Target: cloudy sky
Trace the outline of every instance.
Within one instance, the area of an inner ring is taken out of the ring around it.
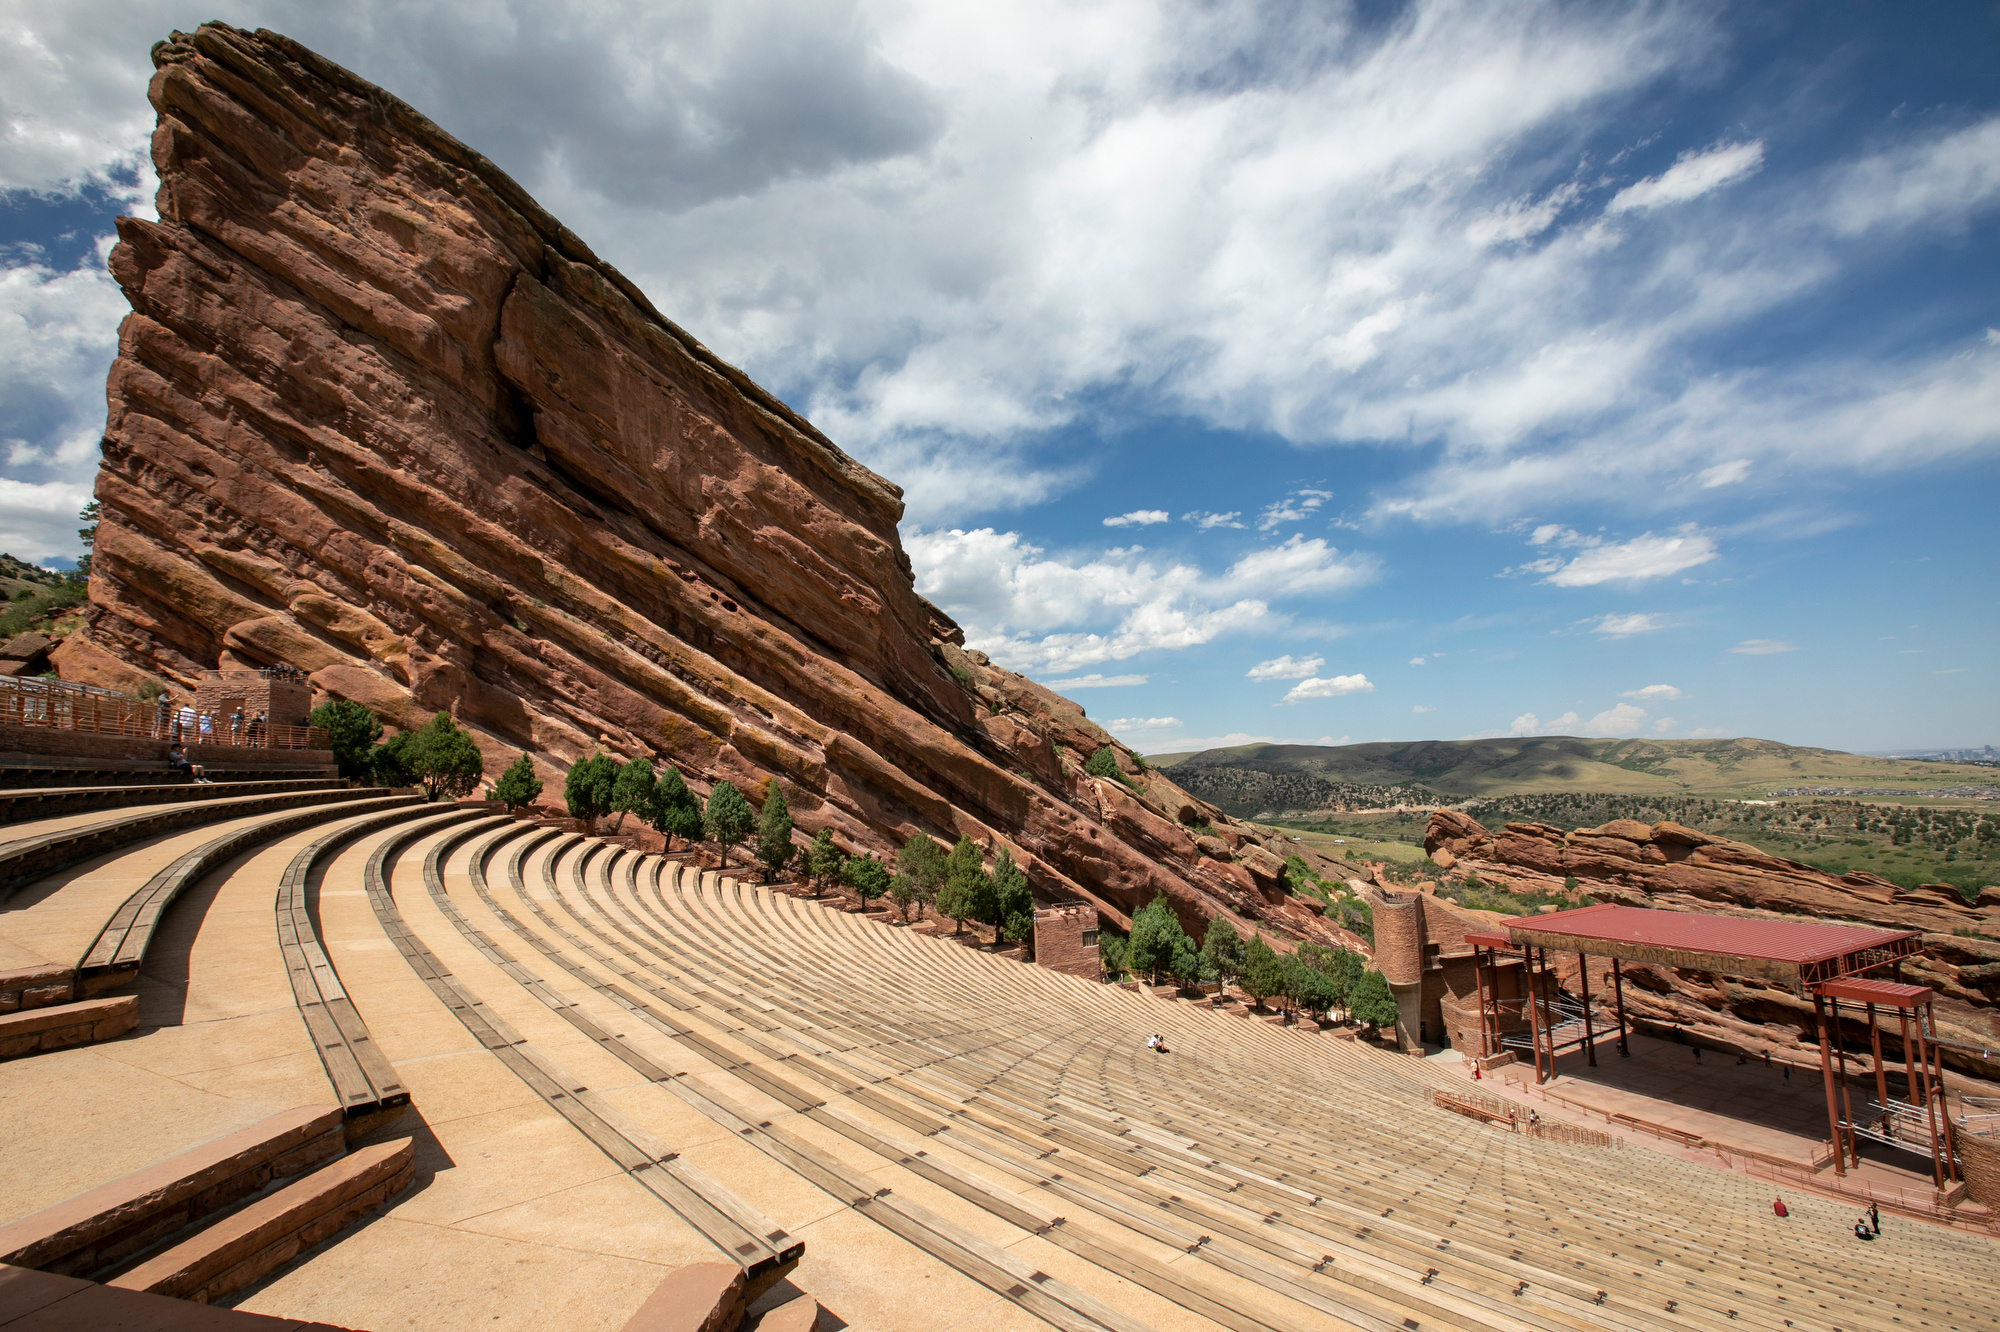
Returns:
[[[1095,3],[995,5],[681,0],[3,3],[0,109],[0,550],[55,563],[76,554],[73,515],[88,494],[121,298],[102,270],[112,216],[148,208],[149,44],[209,17],[285,31],[398,94],[501,164],[672,314],[909,492],[904,532],[921,584],[993,658],[1070,692],[1125,740],[1153,752],[1262,738],[1333,742],[1500,734],[1751,735],[1851,749],[1999,742],[2000,246],[2000,9],[1982,4]]]

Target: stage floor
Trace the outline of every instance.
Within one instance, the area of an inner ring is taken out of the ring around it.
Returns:
[[[1532,1106],[1544,1116],[1613,1133],[1631,1143],[1714,1163],[1716,1154],[1607,1121],[1608,1116],[1622,1115],[1746,1151],[1777,1157],[1802,1166],[1825,1157],[1829,1131],[1822,1078],[1817,1063],[1792,1065],[1788,1079],[1780,1057],[1739,1063],[1736,1055],[1705,1047],[1697,1060],[1691,1046],[1635,1034],[1630,1037],[1630,1058],[1619,1057],[1615,1035],[1598,1043],[1596,1067],[1590,1067],[1582,1048],[1562,1052],[1553,1078],[1535,1095],[1532,1063],[1509,1065],[1488,1074],[1480,1086]],[[1862,1162],[1849,1176],[1880,1187],[1927,1191],[1932,1183],[1928,1158],[1858,1139]],[[1847,1093],[1856,1115],[1874,1095],[1872,1080],[1856,1078],[1851,1067]]]

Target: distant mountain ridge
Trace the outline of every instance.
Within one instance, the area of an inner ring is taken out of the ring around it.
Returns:
[[[1993,769],[1963,764],[1890,760],[1753,738],[1684,740],[1592,739],[1565,735],[1452,741],[1381,742],[1342,746],[1256,744],[1184,754],[1147,756],[1153,765],[1173,769],[1175,781],[1190,792],[1228,808],[1253,794],[1311,797],[1322,789],[1315,783],[1254,781],[1247,774],[1313,778],[1330,786],[1422,787],[1454,799],[1482,795],[1583,790],[1760,796],[1766,788],[1897,786],[1911,789],[1993,784]],[[1224,804],[1208,793],[1210,789],[1235,797]]]

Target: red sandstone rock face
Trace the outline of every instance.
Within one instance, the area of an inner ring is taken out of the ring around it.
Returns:
[[[1885,880],[1861,872],[1838,876],[1666,821],[1652,826],[1627,819],[1569,833],[1545,824],[1512,823],[1497,835],[1461,812],[1439,809],[1426,826],[1425,847],[1442,866],[1509,889],[1554,892],[1571,876],[1595,899],[1665,909],[1803,915],[1925,931],[1923,954],[1902,964],[1905,979],[1937,989],[1936,1011],[1943,1036],[1979,1045],[2000,1046],[2000,902],[1970,906],[1949,889],[1904,890]],[[1714,1039],[1795,1045],[1811,1022],[1811,1002],[1753,982],[1634,965],[1624,972],[1646,997],[1634,1001],[1639,1014],[1710,1032]],[[1983,1078],[1996,1076],[1975,1057],[1961,1066]],[[1981,931],[1985,938],[1953,934],[1961,929]]]
[[[1083,760],[1110,739],[1072,703],[963,649],[960,630],[918,594],[897,534],[901,494],[676,326],[490,163],[390,96],[278,35],[210,25],[155,48],[159,223],[123,219],[110,267],[132,303],[111,374],[88,634],[63,645],[65,676],[127,685],[147,676],[188,688],[203,667],[293,663],[325,694],[358,700],[403,728],[448,710],[476,736],[492,774],[527,749],[546,783],[593,747],[677,763],[697,785],[778,781],[803,832],[829,827],[849,850],[886,851],[914,830],[1010,843],[1044,896],[1090,898],[1117,919],[1164,893],[1192,932],[1218,910],[1295,934],[1311,919],[1250,870],[1198,857],[1184,825],[1229,820],[1122,756],[1144,796],[1081,775]]]

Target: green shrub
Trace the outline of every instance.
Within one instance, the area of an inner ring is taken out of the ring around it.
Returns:
[[[565,803],[570,817],[584,822],[587,831],[595,833],[597,819],[611,811],[614,790],[619,771],[617,760],[608,754],[598,753],[577,760],[566,775],[564,790]]]
[[[334,700],[320,705],[312,710],[307,719],[309,726],[321,728],[328,732],[329,744],[339,774],[345,778],[365,778],[372,772],[370,749],[380,737],[383,726],[366,707],[349,700]]]
[[[527,752],[523,751],[517,760],[506,769],[496,783],[492,797],[505,803],[510,811],[532,804],[543,789],[543,783],[535,777],[532,760]]]
[[[690,844],[699,839],[703,831],[703,810],[701,801],[686,785],[677,768],[669,762],[655,782],[644,816],[647,823],[662,834],[668,851],[672,850],[673,839],[677,837]]]
[[[431,801],[466,798],[477,790],[484,773],[484,755],[471,735],[457,726],[448,713],[440,712],[418,731],[414,748],[413,769]]]
[[[1398,1008],[1392,989],[1380,971],[1367,971],[1358,979],[1350,1001],[1350,1009],[1355,1019],[1377,1030],[1393,1030],[1399,1015]]]

